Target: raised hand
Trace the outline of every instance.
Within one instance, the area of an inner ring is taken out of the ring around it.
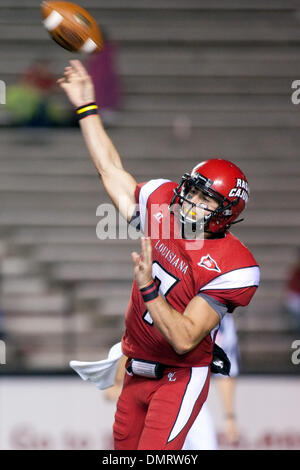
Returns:
[[[152,250],[151,239],[148,237],[141,237],[141,256],[134,252],[131,254],[134,265],[134,272],[135,278],[137,285],[140,289],[152,282]]]
[[[64,76],[56,81],[61,88],[65,91],[70,101],[75,107],[79,107],[91,102],[95,102],[95,95],[94,86],[92,80],[90,76],[85,68],[79,60],[70,60],[70,66],[65,67]]]

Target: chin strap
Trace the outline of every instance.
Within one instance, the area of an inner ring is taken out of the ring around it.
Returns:
[[[234,221],[229,224],[228,225],[227,227],[226,225],[226,230],[228,230],[231,226],[232,225],[236,224],[240,222],[244,221],[244,218],[240,219],[236,220],[238,221]]]

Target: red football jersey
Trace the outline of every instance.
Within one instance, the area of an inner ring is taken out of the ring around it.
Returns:
[[[201,294],[208,295],[225,305],[229,313],[239,306],[244,306],[249,303],[259,283],[259,267],[251,252],[234,236],[228,232],[221,238],[198,240],[185,240],[180,235],[180,223],[175,215],[170,213],[168,207],[177,184],[168,180],[160,179],[137,185],[136,199],[139,206],[142,232],[151,236],[153,264],[152,275],[159,288],[159,292],[173,308],[182,313],[194,296]],[[126,330],[122,340],[123,353],[128,357],[160,362],[172,366],[192,367],[209,365],[212,359],[212,350],[218,327],[212,331],[192,351],[179,356],[155,326],[149,313],[146,308],[139,290],[134,281],[125,319]]]

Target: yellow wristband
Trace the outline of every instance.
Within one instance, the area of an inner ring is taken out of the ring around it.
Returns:
[[[98,106],[96,105],[91,105],[89,106],[88,106],[81,108],[77,110],[77,114],[81,114],[88,111],[92,110],[96,109],[94,110],[98,109]]]

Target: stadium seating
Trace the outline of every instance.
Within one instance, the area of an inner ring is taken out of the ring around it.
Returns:
[[[300,11],[292,0],[229,1],[215,0],[129,0],[101,0],[87,0],[84,4],[105,28],[119,47],[119,67],[124,93],[124,107],[115,126],[108,132],[119,151],[125,166],[139,181],[162,177],[178,180],[181,175],[203,159],[217,157],[230,159],[243,168],[250,182],[251,198],[244,222],[233,230],[253,252],[262,268],[261,286],[250,306],[237,314],[243,372],[297,372],[290,359],[292,341],[298,338],[289,317],[282,307],[286,277],[299,243],[300,215],[299,107],[291,103],[291,82],[300,78]],[[123,318],[130,293],[132,274],[130,251],[139,249],[138,240],[98,240],[96,234],[98,205],[109,201],[91,163],[78,128],[38,129],[2,127],[0,134],[0,222],[2,291],[1,306],[5,313],[6,332],[22,359],[20,367],[30,370],[43,369],[67,370],[69,359],[95,360],[103,357],[110,345],[119,340],[123,331]],[[39,8],[34,0],[10,1],[2,0],[0,7],[1,22],[0,79],[10,85],[34,58],[46,55],[52,59],[55,70],[58,75],[72,56],[52,42],[40,23]],[[183,118],[189,135],[181,138],[176,133],[176,121]],[[5,106],[0,105],[0,122],[5,123]],[[11,369],[18,369],[17,361],[12,361]],[[58,98],[65,102],[64,96],[58,92]]]

